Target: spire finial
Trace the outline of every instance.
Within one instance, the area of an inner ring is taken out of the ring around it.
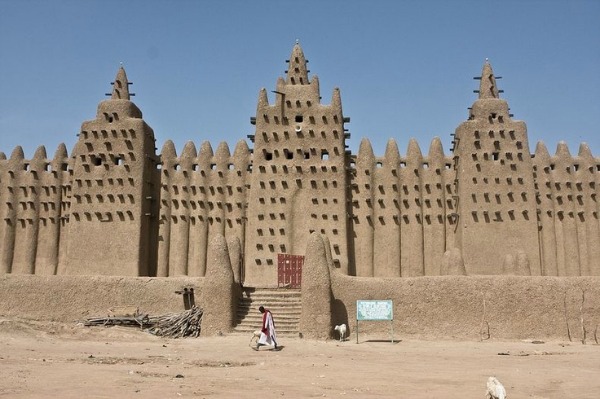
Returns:
[[[294,85],[298,84],[302,85],[309,84],[308,77],[307,61],[304,55],[298,39],[297,39],[292,51],[289,61],[288,69],[287,74],[286,83]]]
[[[480,82],[479,95],[479,99],[499,98],[499,92],[497,88],[496,81],[491,65],[488,58],[486,58],[483,68]]]
[[[124,67],[122,61],[116,76],[115,81],[111,84],[113,84],[113,88],[112,92],[111,99],[121,99],[130,100],[129,84]]]

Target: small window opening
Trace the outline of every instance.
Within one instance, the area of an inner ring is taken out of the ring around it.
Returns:
[[[295,118],[295,122],[303,122],[303,116],[301,115],[296,115]]]

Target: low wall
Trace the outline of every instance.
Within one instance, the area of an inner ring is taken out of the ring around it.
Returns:
[[[453,276],[406,278],[361,278],[344,276],[334,270],[331,274],[332,304],[332,320],[334,324],[347,323],[351,333],[356,329],[356,300],[389,299],[394,301],[394,333],[397,338],[408,335],[429,338],[479,340],[482,326],[489,331],[492,339],[567,339],[567,321],[573,340],[580,340],[582,335],[580,319],[582,312],[589,342],[593,341],[593,334],[600,321],[600,277],[573,277]],[[202,306],[200,301],[204,278],[174,277],[164,278],[89,276],[44,276],[7,274],[0,276],[0,316],[45,321],[73,322],[96,316],[106,316],[108,309],[118,306],[137,306],[142,312],[155,315],[183,311],[183,297],[174,292],[186,287],[194,287],[197,305]],[[389,322],[361,322],[360,330],[386,337],[389,330]],[[585,290],[585,302],[581,313],[582,289]],[[312,313],[326,311],[323,309],[311,309]],[[486,311],[484,315],[484,295]]]
[[[182,295],[174,293],[185,287],[194,288],[197,305],[201,293],[203,278],[182,277],[178,278],[119,277],[101,276],[46,276],[5,274],[0,276],[0,316],[6,317],[47,321],[71,322],[97,316],[106,316],[110,308],[121,306],[137,306],[141,312],[156,315],[172,312],[180,312],[184,310]]]
[[[582,335],[580,317],[583,312],[588,341],[594,341],[593,333],[600,323],[600,277],[572,277],[568,278],[548,277],[492,276],[451,276],[404,278],[397,279],[348,277],[333,270],[332,275],[332,320],[334,324],[347,323],[352,333],[356,329],[356,300],[392,299],[394,303],[394,333],[396,337],[411,335],[436,338],[481,339],[480,331],[489,329],[491,339],[568,339],[567,321],[573,340],[580,340]],[[359,331],[381,333],[384,338],[390,329],[390,322],[360,322]],[[582,288],[586,292],[582,311]]]

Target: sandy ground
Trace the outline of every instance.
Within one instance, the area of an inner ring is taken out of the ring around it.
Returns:
[[[0,397],[17,398],[280,398],[330,397],[335,398],[484,398],[487,377],[494,374],[505,385],[509,398],[600,398],[600,346],[593,342],[583,345],[579,342],[486,341],[480,342],[434,341],[396,336],[398,342],[392,344],[383,336],[360,336],[358,345],[354,335],[344,342],[333,341],[319,342],[294,338],[280,338],[281,351],[254,351],[249,347],[250,337],[241,335],[207,338],[169,339],[158,338],[132,327],[86,327],[74,324],[60,324],[0,319]]]

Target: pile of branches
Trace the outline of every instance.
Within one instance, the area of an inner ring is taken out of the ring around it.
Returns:
[[[200,308],[193,306],[192,308],[181,313],[172,313],[159,316],[149,317],[149,322],[152,326],[145,331],[158,336],[163,336],[173,338],[190,337],[198,337],[200,333],[201,327],[200,329],[203,312]]]
[[[132,326],[139,327],[154,335],[172,338],[193,337],[198,337],[201,330],[201,323],[203,312],[200,308],[193,306],[192,308],[180,313],[172,313],[156,316],[152,316],[136,313],[135,315],[99,317],[87,319],[84,323],[85,326],[112,326],[116,325],[123,326]]]

